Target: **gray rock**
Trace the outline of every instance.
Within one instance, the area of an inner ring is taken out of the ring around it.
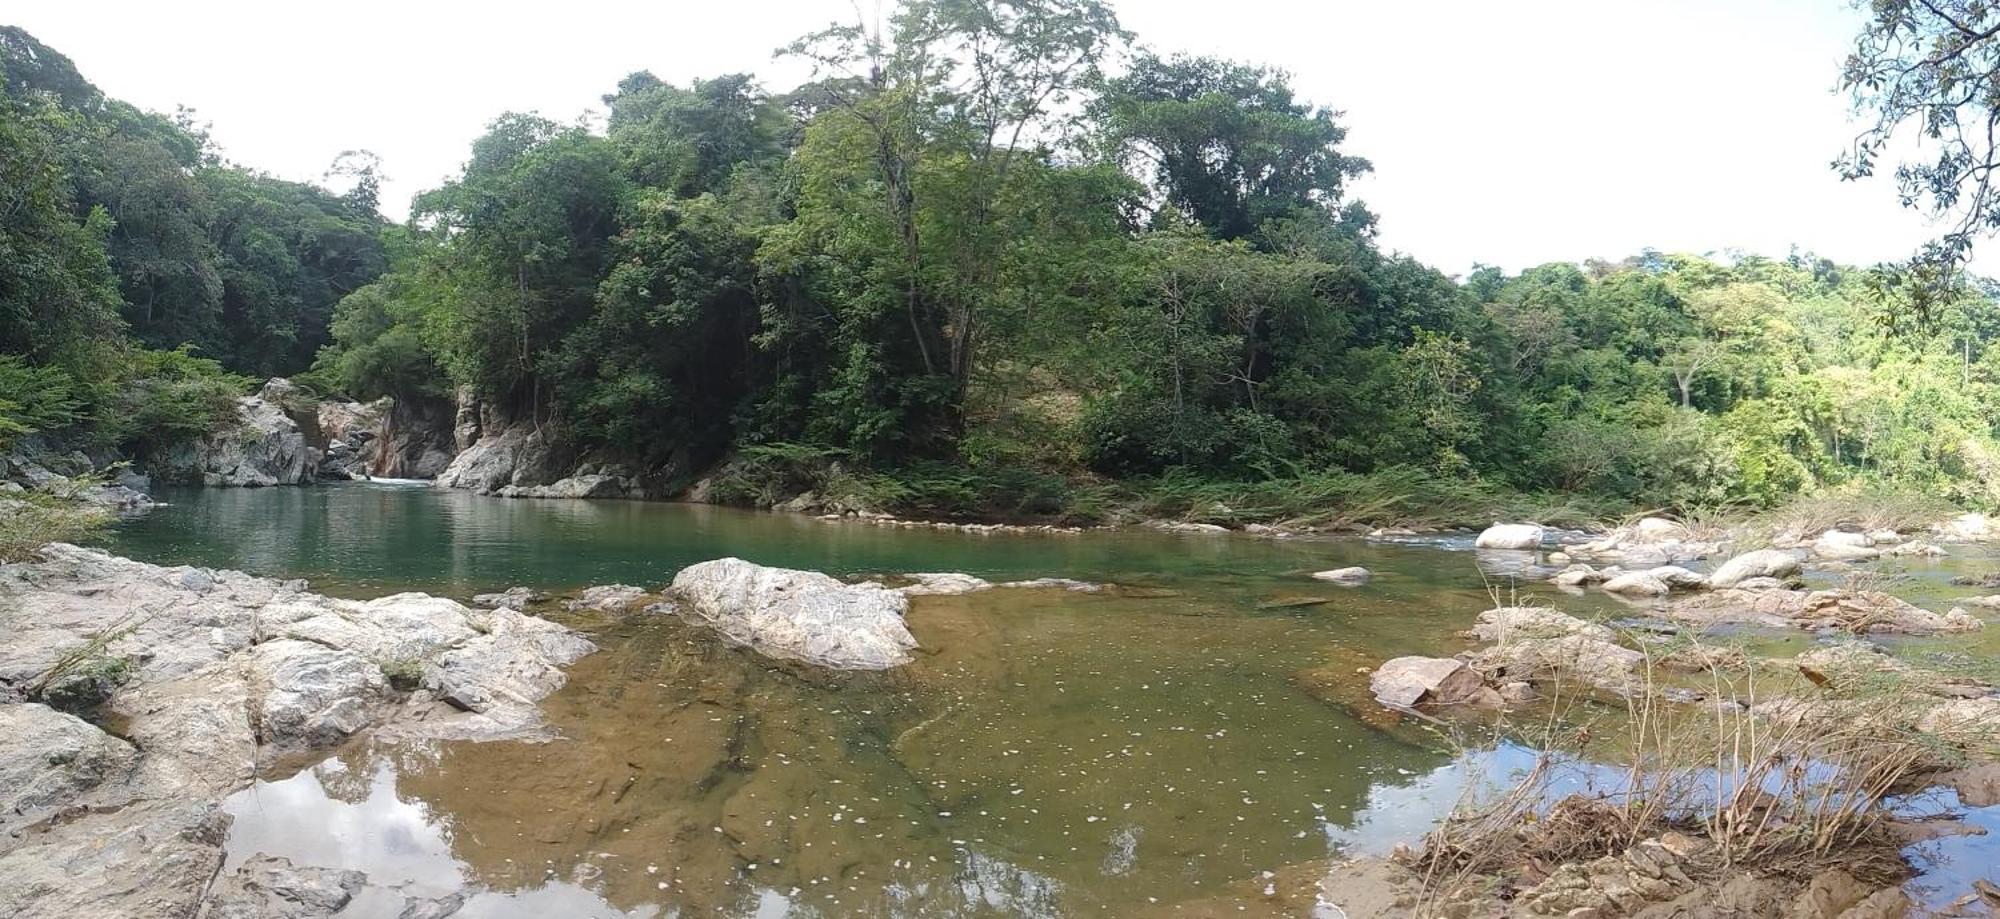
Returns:
[[[1387,661],[1376,668],[1370,678],[1370,689],[1380,703],[1393,708],[1410,708],[1420,704],[1452,705],[1465,703],[1477,698],[1485,684],[1479,675],[1459,659],[1406,656]]]
[[[1610,593],[1636,597],[1659,597],[1667,595],[1670,589],[1667,583],[1649,572],[1628,572],[1605,581],[1602,585],[1603,590]]]
[[[566,477],[545,485],[505,485],[492,493],[503,497],[530,498],[609,499],[631,497],[637,492],[627,477],[602,474],[580,474]]]
[[[311,481],[318,460],[299,424],[282,405],[259,395],[237,399],[237,420],[227,428],[171,447],[157,461],[153,470],[164,479],[224,487],[256,487],[302,484]]]
[[[209,903],[209,915],[217,919],[320,919],[333,916],[345,908],[368,881],[366,875],[357,871],[294,866],[289,860],[260,853],[248,859],[233,873],[219,880]]]
[[[371,726],[386,737],[462,739],[547,737],[535,703],[563,685],[563,668],[594,647],[568,628],[509,610],[476,611],[447,600],[409,593],[362,603],[310,594],[298,583],[255,578],[237,572],[152,566],[58,543],[45,548],[36,561],[0,567],[0,700],[15,698],[54,662],[82,647],[97,647],[95,659],[123,661],[130,674],[105,703],[130,744],[43,706],[0,701],[0,824],[61,807],[62,820],[43,820],[29,833],[0,832],[0,916],[196,916],[220,866],[227,820],[218,804],[251,781],[261,763],[321,751]],[[252,899],[246,915],[287,915],[330,889],[310,879],[302,886],[256,882],[282,902]],[[411,654],[422,684],[408,696],[389,690],[382,655]]]
[[[1001,588],[1058,589],[1086,593],[1096,593],[1104,590],[1106,585],[1067,578],[1048,577],[1018,581],[1004,582],[996,585]]]
[[[712,626],[726,637],[771,657],[794,660],[835,669],[881,670],[907,663],[916,644],[903,619],[908,604],[903,594],[877,586],[849,585],[821,573],[761,566],[739,559],[728,558],[691,565],[675,576],[673,587],[681,616]]]
[[[1709,584],[1707,577],[1684,567],[1669,565],[1654,568],[1646,573],[1659,580],[1672,590],[1694,590],[1707,588]]]
[[[1783,578],[1798,573],[1801,565],[1799,558],[1790,552],[1773,549],[1764,549],[1741,554],[1724,563],[1709,578],[1709,586],[1716,588],[1737,587],[1742,581],[1752,578]]]
[[[387,681],[380,665],[352,650],[337,650],[303,641],[282,639],[257,645],[250,654],[251,673],[262,691],[259,707],[260,737],[267,743],[298,748],[330,747],[370,725],[386,700]]]
[[[1535,524],[1496,524],[1479,533],[1474,546],[1483,549],[1522,550],[1539,549],[1545,536],[1544,528]]]
[[[77,796],[129,771],[137,756],[131,745],[76,717],[39,704],[0,705],[0,831],[11,829],[11,823],[37,810],[64,805]]]
[[[396,919],[446,919],[457,914],[466,902],[467,896],[463,891],[445,897],[433,898],[406,898],[402,911],[397,915]]]
[[[1148,520],[1144,525],[1150,528],[1172,533],[1196,535],[1223,535],[1229,532],[1228,528],[1220,525],[1194,522],[1161,520]]]
[[[1589,565],[1580,563],[1570,565],[1555,574],[1550,580],[1558,586],[1576,587],[1605,580],[1606,575]]]
[[[601,612],[616,612],[624,610],[648,594],[643,588],[629,585],[601,585],[587,588],[564,604],[571,611],[587,609]]]
[[[471,490],[483,494],[497,494],[510,487],[517,489],[548,485],[563,477],[557,466],[555,450],[544,433],[529,425],[513,425],[494,429],[483,429],[485,433],[455,457],[435,479],[436,486]]]
[[[489,608],[504,608],[519,611],[524,609],[529,605],[546,599],[546,594],[524,586],[516,586],[499,593],[478,594],[472,597],[472,605]]]
[[[1313,573],[1312,578],[1333,583],[1344,586],[1358,586],[1366,584],[1371,579],[1372,574],[1366,567],[1352,566]]]

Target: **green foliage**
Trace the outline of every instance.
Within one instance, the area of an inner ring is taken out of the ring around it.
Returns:
[[[636,72],[606,94],[607,129],[506,113],[474,143],[462,173],[418,197],[411,222],[390,229],[374,212],[381,187],[372,155],[348,150],[328,174],[353,181],[342,195],[223,164],[190,113],[152,114],[104,97],[64,58],[15,29],[0,36],[0,434],[87,428],[101,441],[149,451],[226,424],[249,375],[294,373],[328,393],[436,399],[466,389],[580,454],[624,461],[663,480],[692,481],[728,456],[710,495],[765,507],[807,492],[832,505],[916,515],[1101,521],[1139,515],[1348,525],[1580,519],[1612,507],[1775,507],[1805,496],[1885,488],[2000,508],[2000,313],[1989,290],[1911,269],[1850,269],[1807,254],[1719,259],[1647,251],[1624,261],[1476,270],[1462,281],[1376,247],[1373,215],[1346,192],[1369,164],[1349,150],[1337,111],[1297,97],[1284,72],[1225,60],[1139,53],[1116,75],[1101,71],[1131,39],[1101,0],[905,0],[876,24],[834,25],[783,49],[813,70],[807,84],[774,96],[745,73],[675,85]],[[1877,318],[1918,312],[1931,336],[1909,339]]]
[[[1336,123],[1336,112],[1296,101],[1284,73],[1212,58],[1142,53],[1119,78],[1109,81],[1093,102],[1090,113],[1110,157],[1131,170],[1148,172],[1157,195],[1221,239],[1248,239],[1270,221],[1291,217],[1303,210],[1337,210],[1344,184],[1370,170],[1369,161],[1338,152],[1347,130]],[[1340,216],[1356,230],[1372,226],[1372,216],[1357,204]]]
[[[102,534],[109,524],[111,516],[103,510],[55,496],[27,494],[15,496],[0,496],[0,564],[26,560],[37,549],[50,542],[88,542]]]
[[[217,361],[195,356],[184,348],[170,351],[128,349],[121,377],[99,404],[93,425],[101,441],[132,446],[144,451],[159,448],[225,427],[235,416],[235,399],[250,390],[252,379],[227,372]]]
[[[60,367],[32,365],[13,355],[0,354],[0,448],[4,448],[17,435],[61,429],[77,422],[85,397],[71,374]]]

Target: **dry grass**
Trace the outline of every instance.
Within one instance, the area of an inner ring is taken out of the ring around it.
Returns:
[[[1467,801],[1404,860],[1425,882],[1417,915],[1429,914],[1464,891],[1486,885],[1531,885],[1559,865],[1621,854],[1640,841],[1674,830],[1705,842],[1702,867],[1715,872],[1746,867],[1795,877],[1837,866],[1864,880],[1889,881],[1905,871],[1885,800],[1954,755],[1948,744],[1916,728],[1930,699],[1878,679],[1852,679],[1818,689],[1790,674],[1741,664],[1750,658],[1732,649],[1707,646],[1698,654],[1673,653],[1677,659],[1718,660],[1693,678],[1708,701],[1685,702],[1690,680],[1668,681],[1658,649],[1649,652],[1638,689],[1626,696],[1622,710],[1592,705],[1579,693],[1555,690],[1542,722],[1525,732],[1544,753],[1523,779],[1487,800]],[[1620,773],[1603,788],[1554,800],[1553,781],[1567,765],[1592,761],[1621,763],[1596,773]],[[1761,696],[1799,699],[1793,717],[1758,717],[1723,699],[1754,707]]]
[[[1830,529],[1852,527],[1867,531],[1887,529],[1905,533],[1918,532],[1960,513],[1960,509],[1944,499],[1916,492],[1880,489],[1800,497],[1783,506],[1753,517],[1750,522],[1764,533],[1790,532],[1809,538]]]
[[[0,496],[0,564],[28,560],[41,546],[54,542],[83,542],[98,538],[110,524],[111,515],[104,510],[57,497],[34,494]]]

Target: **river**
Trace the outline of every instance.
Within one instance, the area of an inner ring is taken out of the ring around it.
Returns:
[[[604,650],[580,662],[544,710],[564,739],[549,744],[355,744],[313,767],[265,778],[230,801],[232,860],[261,851],[316,865],[356,868],[408,895],[472,894],[459,916],[1109,915],[1300,914],[1326,861],[1345,852],[1376,852],[1421,834],[1473,782],[1498,782],[1532,762],[1533,752],[1490,737],[1453,737],[1400,722],[1367,703],[1365,667],[1402,653],[1443,654],[1468,646],[1458,634],[1500,592],[1520,590],[1577,613],[1622,614],[1613,600],[1516,585],[1454,539],[1406,545],[1119,531],[1030,535],[899,528],[676,504],[491,499],[422,487],[351,484],[295,489],[161,491],[167,504],[119,529],[112,549],[142,560],[305,578],[320,592],[363,597],[414,589],[460,598],[519,584],[551,591],[618,582],[658,589],[683,565],[723,555],[850,576],[955,570],[995,580],[1061,577],[1118,585],[1106,591],[1007,590],[914,599],[908,621],[923,650],[916,662],[886,674],[828,674],[772,664],[668,616],[578,620]],[[1368,586],[1346,589],[1310,580],[1309,572],[1351,564],[1375,571]],[[1932,590],[1976,559],[1929,566],[1919,577]]]

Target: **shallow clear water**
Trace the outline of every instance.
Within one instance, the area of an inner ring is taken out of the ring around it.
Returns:
[[[1472,781],[1502,781],[1534,754],[1506,744],[1457,762],[1448,739],[1399,721],[1368,701],[1363,668],[1403,653],[1448,654],[1521,556],[1342,541],[1280,541],[1128,531],[1032,535],[901,529],[685,505],[492,499],[419,487],[344,484],[319,488],[166,492],[170,505],[124,525],[113,548],[136,558],[307,578],[318,590],[362,597],[411,588],[459,597],[518,584],[553,590],[615,581],[658,588],[686,563],[727,555],[845,575],[958,570],[994,579],[1065,577],[1122,584],[1117,591],[1007,590],[913,600],[909,622],[923,649],[915,662],[886,674],[839,675],[772,664],[669,617],[579,622],[604,649],[573,667],[569,685],[543,706],[564,739],[548,744],[357,745],[297,775],[273,775],[232,799],[231,858],[262,852],[367,872],[376,886],[361,913],[395,915],[403,897],[475,891],[461,916],[606,916],[1307,914],[1320,868],[1341,851],[1378,851],[1422,833]],[[1574,597],[1523,585],[1524,592],[1590,615],[1630,615],[1600,593]],[[1360,590],[1317,583],[1308,572],[1359,563],[1377,575]],[[1946,593],[1942,572],[1991,564],[1974,560],[1928,566],[1926,589]]]

